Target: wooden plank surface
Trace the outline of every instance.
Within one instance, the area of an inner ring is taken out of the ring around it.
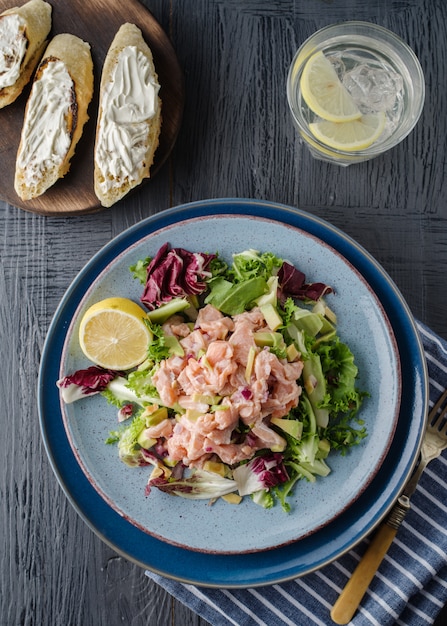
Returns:
[[[52,315],[71,280],[98,249],[129,226],[154,213],[174,205],[204,198],[237,196],[272,200],[298,206],[331,222],[355,238],[381,262],[401,290],[415,316],[447,339],[447,163],[445,138],[447,134],[447,93],[445,87],[447,5],[441,0],[289,0],[270,2],[259,0],[143,0],[169,36],[185,76],[185,108],[182,126],[171,158],[148,185],[109,210],[77,217],[37,215],[0,201],[0,387],[2,396],[0,455],[0,626],[38,625],[49,626],[205,626],[206,622],[146,578],[142,570],[107,547],[83,522],[66,499],[50,467],[40,437],[36,400],[37,373],[43,343]],[[286,71],[297,46],[318,27],[353,16],[377,22],[401,35],[417,52],[426,76],[427,96],[422,118],[414,132],[402,144],[376,160],[344,169],[313,160],[295,134],[288,113],[285,92]],[[123,12],[128,0],[121,0]]]

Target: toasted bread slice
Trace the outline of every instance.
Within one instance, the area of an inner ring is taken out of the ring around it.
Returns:
[[[114,38],[106,56],[101,79],[94,159],[94,183],[95,193],[103,206],[108,207],[114,204],[150,175],[150,171],[158,145],[161,126],[161,100],[158,94],[160,88],[151,50],[146,43],[139,28],[133,24],[128,23],[121,26]]]
[[[51,17],[52,11],[51,5],[41,0],[31,0],[22,6],[9,9],[0,14],[0,108],[7,106],[16,100],[30,80],[47,44],[47,37],[51,29],[52,21]]]
[[[54,37],[47,48],[37,70],[26,108],[20,143],[16,160],[15,189],[21,200],[28,200],[39,196],[67,173],[77,144],[82,134],[84,125],[88,118],[87,110],[93,94],[93,65],[89,44],[70,34],[61,34]]]

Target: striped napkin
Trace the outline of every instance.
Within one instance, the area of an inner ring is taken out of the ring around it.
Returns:
[[[425,626],[432,623],[447,601],[447,449],[440,458],[433,461],[425,471],[411,500],[411,508],[362,602],[361,607],[350,623],[356,626]],[[367,539],[338,560],[316,572],[284,583],[250,589],[212,589],[175,582],[148,571],[147,575],[214,626],[305,626],[310,625],[331,626],[330,610],[367,547]],[[447,384],[447,343],[419,322],[418,327],[424,346],[428,365],[430,388],[430,405],[434,403]]]

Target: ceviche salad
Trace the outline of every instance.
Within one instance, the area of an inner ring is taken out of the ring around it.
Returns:
[[[120,460],[130,466],[152,466],[144,493],[156,488],[167,493],[188,498],[215,500],[220,497],[237,504],[246,496],[268,509],[278,501],[285,511],[290,511],[289,495],[300,478],[311,482],[330,474],[329,453],[344,454],[367,435],[358,411],[367,393],[356,388],[357,369],[351,349],[337,335],[336,316],[326,303],[333,291],[329,284],[307,283],[304,273],[273,253],[248,250],[233,255],[229,265],[217,254],[191,252],[164,244],[153,258],[140,259],[130,270],[134,279],[142,281],[141,305],[121,297],[95,304],[81,322],[80,344],[85,354],[94,360],[94,365],[61,378],[57,383],[65,403],[99,393],[118,408],[118,422],[105,443],[116,444]],[[91,334],[100,334],[100,343],[115,344],[124,352],[130,339],[113,337],[113,324],[104,324],[106,312],[129,314],[140,333],[133,354],[138,362],[125,361],[127,370],[90,355]],[[100,325],[93,331],[92,319]]]

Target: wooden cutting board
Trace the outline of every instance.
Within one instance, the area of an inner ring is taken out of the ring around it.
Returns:
[[[48,0],[53,7],[51,36],[62,33],[71,33],[90,43],[95,73],[95,92],[89,108],[90,119],[84,127],[83,135],[78,145],[68,174],[40,197],[29,201],[22,201],[14,191],[15,162],[23,123],[24,111],[30,88],[30,84],[16,102],[0,110],[0,198],[25,210],[45,215],[75,215],[94,212],[102,208],[94,192],[93,181],[93,155],[98,105],[99,86],[103,63],[110,44],[120,26],[126,22],[134,23],[140,28],[146,41],[153,52],[154,61],[159,78],[163,120],[159,146],[156,153],[151,174],[152,178],[165,162],[173,147],[181,124],[184,100],[184,90],[183,75],[174,50],[168,37],[151,13],[136,0]],[[12,0],[0,0],[0,13],[10,7],[25,3]],[[141,184],[150,183],[150,178]]]

